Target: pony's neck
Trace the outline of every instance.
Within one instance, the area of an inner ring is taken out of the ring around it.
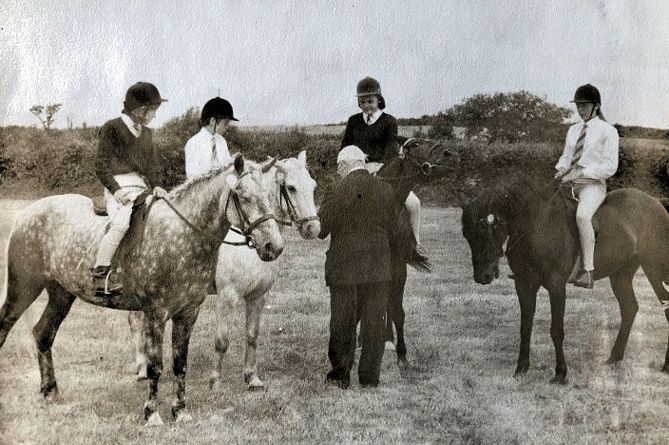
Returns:
[[[227,219],[224,206],[230,194],[230,187],[225,179],[226,173],[222,170],[217,169],[187,182],[171,192],[169,198],[173,204],[190,223],[204,231],[218,234],[225,233],[229,228],[230,224]]]

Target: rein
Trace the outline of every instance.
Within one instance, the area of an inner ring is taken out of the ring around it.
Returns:
[[[190,228],[197,233],[206,238],[210,238],[219,243],[223,243],[233,245],[245,245],[252,249],[256,247],[255,241],[251,234],[254,229],[264,222],[271,219],[275,219],[272,214],[268,214],[261,217],[252,223],[248,219],[242,210],[238,195],[235,191],[230,190],[227,198],[225,209],[226,216],[231,198],[235,205],[235,208],[244,226],[242,230],[232,227],[229,229],[245,237],[244,242],[231,242],[227,241],[216,234],[208,233],[196,226],[191,222],[166,198],[162,198],[171,210]]]

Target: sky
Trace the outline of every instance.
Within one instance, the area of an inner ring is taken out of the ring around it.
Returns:
[[[416,118],[444,111],[474,95],[526,91],[556,105],[573,108],[570,102],[577,87],[590,82],[601,91],[603,112],[610,123],[669,129],[669,3],[665,0],[367,0],[363,1],[301,0],[263,1],[209,0],[5,0],[0,6],[0,120],[3,125],[41,125],[29,109],[34,105],[62,103],[52,127],[99,125],[120,114],[126,89],[137,81],[153,82],[168,101],[161,106],[151,126],[157,127],[218,95],[230,101],[240,125],[278,125],[297,126],[339,123],[358,112],[355,84],[367,75],[379,80],[389,113],[399,118]]]

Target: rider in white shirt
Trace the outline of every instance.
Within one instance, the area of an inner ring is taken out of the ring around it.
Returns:
[[[584,121],[573,125],[568,132],[563,153],[556,167],[557,172],[555,177],[572,187],[579,201],[576,215],[576,219],[580,237],[582,254],[582,266],[575,278],[574,285],[592,290],[594,283],[593,273],[594,267],[595,235],[591,219],[606,197],[606,179],[614,175],[618,167],[619,137],[617,130],[605,121],[601,108],[600,92],[593,86],[588,84],[578,88],[572,102],[576,103],[578,114]]]
[[[186,175],[188,179],[207,173],[215,167],[224,166],[232,162],[226,140],[223,136],[232,121],[239,121],[234,117],[232,106],[227,100],[217,97],[208,101],[202,109],[200,122],[202,129],[187,141],[185,148]]]

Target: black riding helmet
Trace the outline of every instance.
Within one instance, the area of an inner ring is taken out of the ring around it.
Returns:
[[[146,82],[137,82],[128,89],[125,96],[124,107],[124,112],[128,113],[140,107],[154,105],[158,105],[169,100],[161,98],[159,91],[153,84]]]
[[[215,97],[207,102],[203,107],[200,120],[203,125],[206,125],[213,116],[217,121],[221,119],[228,119],[232,121],[238,121],[233,114],[233,109],[230,103],[226,100],[219,97]]]
[[[590,84],[586,84],[578,88],[575,93],[574,98],[571,102],[576,103],[591,103],[597,105],[601,105],[601,97],[598,89]]]

